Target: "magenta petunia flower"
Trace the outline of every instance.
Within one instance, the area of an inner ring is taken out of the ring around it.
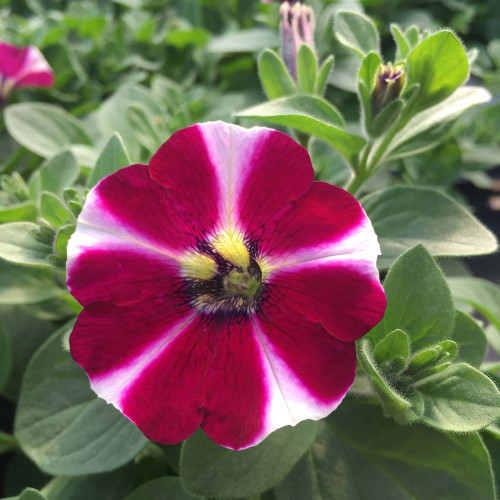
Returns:
[[[0,41],[0,101],[5,100],[11,91],[15,88],[31,86],[40,87],[49,87],[53,86],[54,80],[53,72],[40,50],[32,45],[24,48],[16,47]]]
[[[220,122],[195,125],[175,133],[153,157],[149,165],[132,165],[102,180],[89,194],[68,247],[68,287],[84,308],[70,337],[71,356],[87,371],[93,390],[134,422],[149,439],[166,444],[178,443],[200,427],[218,444],[237,450],[257,444],[275,429],[307,419],[321,419],[337,407],[354,381],[356,365],[355,341],[382,319],[386,303],[375,264],[379,249],[375,233],[360,204],[346,190],[313,180],[313,170],[307,151],[283,133],[260,127],[248,129]]]

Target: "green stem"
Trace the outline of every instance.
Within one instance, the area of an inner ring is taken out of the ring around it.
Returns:
[[[357,173],[352,177],[346,186],[345,189],[354,196],[357,192],[361,186],[367,179],[369,176],[361,174],[362,173]]]
[[[370,159],[370,154],[374,144],[373,140],[369,141],[364,149],[358,173],[351,179],[346,188],[352,195],[355,195],[362,185],[365,182],[374,174],[378,171],[383,161],[385,153],[392,142],[397,133],[401,131],[407,124],[413,115],[410,113],[406,113],[395,123],[378,145]]]
[[[360,163],[359,171],[364,174],[366,172],[367,168],[367,164],[370,153],[373,147],[374,143],[373,139],[370,139],[366,145],[363,151],[362,157]]]

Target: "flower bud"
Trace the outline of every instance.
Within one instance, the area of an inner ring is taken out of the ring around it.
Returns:
[[[314,39],[314,34],[315,24],[314,13],[311,7],[305,5],[300,2],[292,2],[284,1],[280,7],[281,22],[280,26],[282,38],[282,57],[293,78],[297,80],[297,58],[300,47],[304,44],[308,46],[315,52]]]
[[[375,87],[372,94],[373,110],[373,114],[376,115],[391,102],[399,97],[403,88],[405,81],[405,74],[403,65],[399,64],[393,67],[391,61],[386,65],[380,64],[376,74]]]

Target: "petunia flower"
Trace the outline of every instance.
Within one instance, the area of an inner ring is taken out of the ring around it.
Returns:
[[[0,41],[0,102],[5,101],[7,97],[13,89],[18,88],[31,86],[40,87],[49,87],[53,86],[54,80],[53,72],[40,50],[32,45],[24,48],[16,47]]]
[[[218,122],[199,124],[176,132],[154,155],[149,165],[132,165],[102,180],[89,194],[68,247],[68,287],[84,308],[70,337],[71,355],[87,371],[93,390],[134,422],[149,439],[169,445],[184,440],[200,426],[215,443],[237,450],[257,444],[275,429],[307,419],[321,419],[337,407],[354,381],[356,365],[355,341],[382,319],[386,302],[375,264],[379,250],[376,235],[360,204],[346,190],[313,180],[313,169],[307,151],[282,132],[256,127],[249,129]]]

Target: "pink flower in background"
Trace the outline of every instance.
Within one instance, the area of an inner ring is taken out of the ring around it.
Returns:
[[[0,41],[0,101],[5,100],[11,91],[16,88],[32,86],[37,87],[49,87],[53,86],[54,78],[52,70],[43,55],[38,48],[31,46],[23,48],[16,47]]]
[[[87,371],[93,390],[134,422],[149,439],[166,444],[181,442],[200,426],[216,443],[236,450],[255,445],[276,429],[308,419],[322,419],[338,406],[354,381],[356,366],[355,342],[383,318],[386,302],[376,266],[379,247],[375,233],[360,204],[346,191],[325,183],[313,182],[313,169],[307,151],[283,133],[260,127],[248,129],[220,122],[195,125],[174,134],[153,157],[149,165],[131,165],[104,179],[89,194],[68,247],[68,287],[84,308],[70,337],[71,356]]]

